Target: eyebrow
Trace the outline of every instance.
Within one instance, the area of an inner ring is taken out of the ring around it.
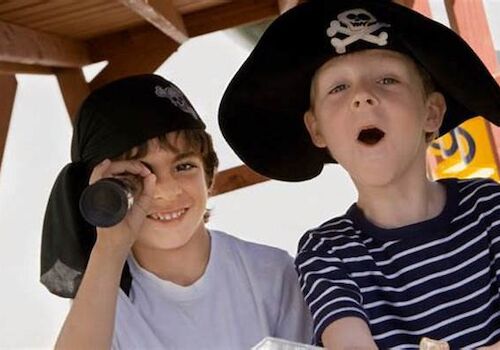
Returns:
[[[199,154],[193,151],[187,151],[189,152],[184,152],[176,154],[175,158],[174,156],[174,161],[178,161],[186,158],[195,157],[199,157]]]
[[[199,157],[199,154],[193,151],[188,151],[190,152],[186,152],[178,153],[176,154],[173,160],[173,162],[176,162],[187,158],[194,157]],[[152,165],[147,162],[143,160],[140,160],[141,163],[146,167],[154,174]]]

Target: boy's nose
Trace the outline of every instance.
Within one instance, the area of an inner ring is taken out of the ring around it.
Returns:
[[[364,96],[360,96],[355,98],[353,102],[353,107],[358,108],[362,107],[365,105],[371,106],[375,106],[377,103],[376,99],[374,97],[365,95]]]
[[[353,99],[353,108],[359,109],[358,108],[375,106],[378,102],[376,97],[368,91],[358,91],[360,92],[356,93]]]
[[[155,187],[155,191],[154,198],[157,199],[163,199],[169,201],[174,199],[178,197],[182,192],[182,188],[178,182],[174,177],[170,176],[164,177],[166,176],[159,176]]]
[[[368,98],[360,99],[355,99],[354,102],[354,107],[358,108],[361,107],[362,104],[373,105],[375,105],[376,104],[375,99],[371,97],[366,97]]]

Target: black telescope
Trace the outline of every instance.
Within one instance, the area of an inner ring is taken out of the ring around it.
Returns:
[[[111,227],[121,222],[132,205],[134,200],[133,193],[133,188],[128,182],[121,179],[113,178],[104,178],[85,188],[81,196],[79,203],[80,211],[85,220],[96,227]]]

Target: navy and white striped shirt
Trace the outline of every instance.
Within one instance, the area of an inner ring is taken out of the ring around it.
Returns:
[[[378,348],[417,348],[422,336],[448,341],[451,348],[466,347],[472,348],[500,341],[500,303],[499,299],[500,249],[500,184],[485,179],[463,180],[449,179],[439,181],[447,187],[447,198],[445,207],[440,215],[430,220],[396,229],[381,229],[368,221],[354,204],[345,215],[331,220],[308,232],[301,238],[295,263],[299,274],[299,282],[314,319],[316,341],[320,344],[322,332],[331,322],[350,315],[362,318],[368,323]]]

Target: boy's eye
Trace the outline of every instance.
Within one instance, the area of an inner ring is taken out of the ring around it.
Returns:
[[[176,171],[188,171],[197,167],[196,164],[187,162],[185,163],[181,163],[176,165],[175,168]]]
[[[380,78],[379,83],[383,85],[388,85],[397,83],[397,80],[393,78],[387,77],[381,79]]]
[[[340,92],[348,88],[346,84],[340,84],[335,86],[331,89],[330,89],[328,93],[331,94]]]

